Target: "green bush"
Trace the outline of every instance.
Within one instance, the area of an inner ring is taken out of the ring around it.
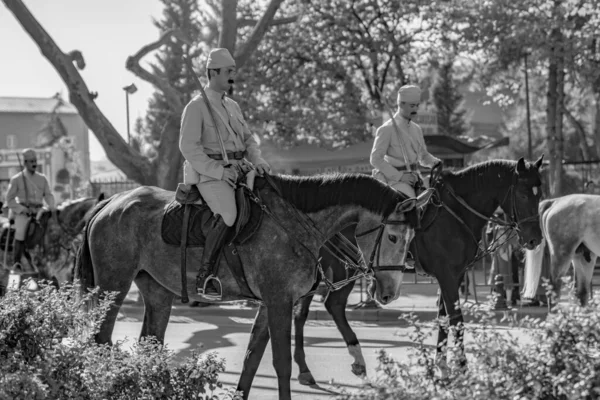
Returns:
[[[423,326],[413,314],[404,317],[413,329],[411,338],[417,344],[408,360],[397,361],[383,351],[379,352],[377,373],[358,391],[344,394],[338,399],[416,399],[486,399],[600,399],[600,299],[595,299],[588,307],[568,306],[555,307],[545,320],[526,318],[519,320],[507,313],[503,316],[511,329],[499,327],[495,321],[496,315],[479,307],[463,308],[463,313],[473,315],[478,324],[468,328],[469,339],[466,344],[467,366],[461,370],[458,349],[454,346],[448,346],[448,374],[441,374],[436,368],[434,351],[423,343],[431,333],[425,333]],[[447,320],[439,323],[447,327]]]
[[[0,302],[0,400],[9,399],[37,400],[48,399],[128,399],[215,399],[220,397],[233,398],[235,393],[223,390],[218,378],[220,372],[224,371],[224,361],[217,358],[215,354],[202,355],[194,353],[180,364],[172,362],[173,353],[152,339],[134,344],[132,349],[126,350],[121,342],[112,346],[95,344],[93,338],[114,298],[114,294],[106,294],[89,313],[85,311],[93,295],[80,296],[76,287],[68,286],[57,290],[42,283],[40,291],[33,293],[24,290],[9,292]]]

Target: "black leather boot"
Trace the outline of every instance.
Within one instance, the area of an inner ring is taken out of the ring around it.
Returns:
[[[18,264],[18,268],[23,269],[21,262],[25,249],[25,245],[24,241],[18,240],[15,239],[13,243],[13,268],[17,268],[17,264]]]
[[[226,225],[221,216],[219,215],[213,217],[213,221],[211,229],[207,232],[207,236],[204,249],[200,268],[197,276],[196,283],[197,293],[203,295],[212,300],[220,300],[222,296],[221,284],[219,279],[213,274],[215,265],[218,259],[219,254],[226,241],[230,227]]]

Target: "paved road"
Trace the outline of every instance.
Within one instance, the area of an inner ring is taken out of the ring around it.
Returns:
[[[253,319],[243,317],[206,315],[202,317],[203,309],[196,309],[198,314],[189,311],[176,313],[171,317],[171,321],[166,333],[166,345],[176,353],[176,358],[180,359],[189,354],[190,350],[202,347],[206,351],[215,351],[226,360],[226,372],[221,375],[221,382],[230,387],[235,387],[239,377]],[[354,390],[362,385],[362,380],[352,374],[350,368],[353,359],[347,352],[346,347],[332,321],[309,321],[305,330],[305,344],[308,362],[319,385],[313,387],[301,386],[297,380],[298,369],[294,363],[292,388],[294,399],[329,399],[342,390]],[[405,324],[390,322],[375,322],[353,321],[352,325],[361,341],[369,375],[373,377],[377,363],[377,350],[382,348],[393,354],[397,358],[409,356],[412,343],[407,336],[408,330]],[[272,363],[272,354],[269,346],[260,367],[251,392],[250,399],[277,399],[277,383],[276,376]],[[138,337],[141,327],[141,308],[125,308],[116,325],[113,340],[128,338],[134,340]],[[432,345],[432,353],[434,340],[431,339],[426,343]]]
[[[177,359],[189,355],[190,350],[202,347],[204,351],[215,351],[226,360],[226,372],[221,375],[221,381],[232,388],[236,386],[241,370],[252,321],[248,318],[208,316],[204,322],[195,321],[189,317],[180,317],[174,316],[166,332],[166,342],[168,347],[176,352]],[[340,390],[336,385],[349,390],[359,387],[363,381],[351,373],[350,364],[354,361],[348,353],[339,333],[331,321],[314,321],[307,324],[305,342],[308,363],[318,383],[316,387],[301,386],[296,379],[298,372],[297,367],[294,363],[292,388],[294,399],[323,399],[330,398]],[[404,356],[411,345],[408,339],[395,336],[399,329],[388,322],[383,325],[357,321],[352,324],[361,341],[368,369],[368,374],[373,374],[376,366],[376,349],[384,348],[398,357]],[[260,367],[251,392],[251,399],[277,399],[277,383],[276,374],[272,364],[272,353],[268,347]],[[141,322],[126,322],[122,320],[116,324],[113,339],[136,338],[141,328]],[[127,321],[134,320],[130,316]],[[406,327],[401,329],[406,333]]]

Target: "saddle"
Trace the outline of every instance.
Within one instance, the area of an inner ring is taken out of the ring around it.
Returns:
[[[180,183],[176,191],[175,198],[165,208],[161,225],[161,237],[166,244],[179,247],[181,251],[182,303],[190,302],[187,292],[187,247],[204,247],[207,233],[213,213],[205,203],[196,186]],[[249,190],[244,186],[239,186],[235,193],[237,212],[237,217],[234,228],[228,242],[221,251],[221,255],[225,257],[228,265],[240,288],[242,297],[252,300],[257,300],[248,285],[236,246],[242,244],[251,238],[260,227],[263,216],[263,212],[260,206],[249,198]],[[217,262],[214,273],[216,276],[219,263]],[[259,192],[255,191],[254,196],[258,196]]]

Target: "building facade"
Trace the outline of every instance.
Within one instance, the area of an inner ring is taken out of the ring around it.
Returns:
[[[58,96],[46,98],[0,97],[0,195],[3,202],[5,200],[6,192],[10,178],[21,170],[20,161],[17,156],[24,148],[34,148],[38,155],[39,164],[38,171],[46,175],[58,203],[64,200],[75,197],[75,189],[85,182],[89,181],[90,173],[89,140],[89,130],[74,106],[64,101]]]

